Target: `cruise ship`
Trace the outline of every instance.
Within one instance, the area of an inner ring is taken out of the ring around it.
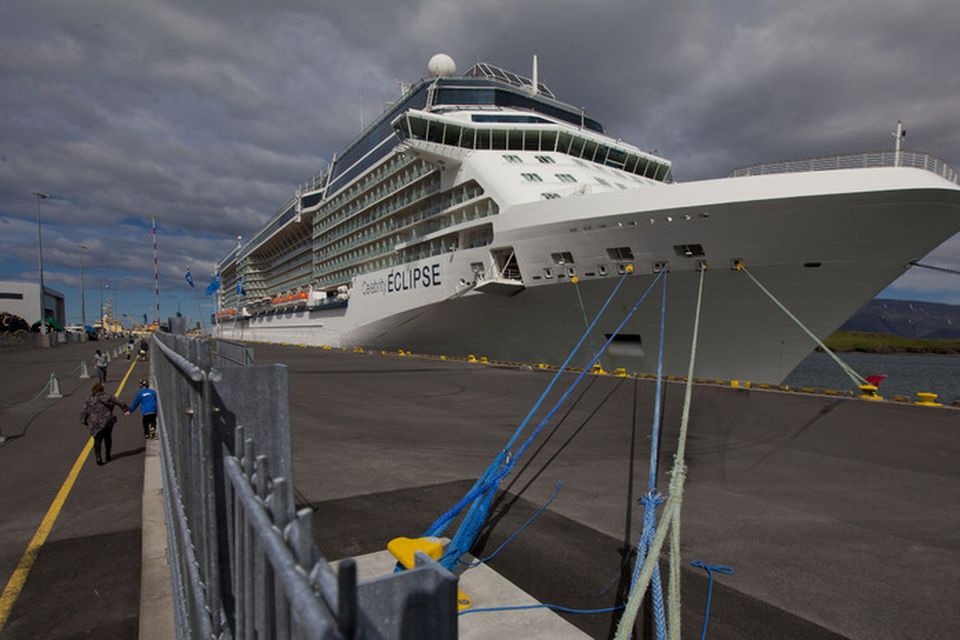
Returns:
[[[931,155],[898,150],[747,167],[721,179],[676,182],[670,161],[607,134],[600,122],[560,100],[538,78],[535,59],[531,79],[483,62],[458,75],[453,60],[440,53],[428,63],[428,76],[411,86],[331,162],[305,184],[255,234],[218,262],[221,284],[217,331],[227,339],[396,350],[561,364],[624,273],[629,274],[572,365],[584,366],[660,272],[666,272],[667,288],[664,369],[667,374],[686,374],[700,271],[705,269],[696,376],[778,383],[816,346],[736,265],[742,264],[817,336],[827,336],[920,258],[960,230],[960,188],[956,171]],[[661,309],[659,288],[620,331],[601,360],[603,366],[637,372],[656,372]]]

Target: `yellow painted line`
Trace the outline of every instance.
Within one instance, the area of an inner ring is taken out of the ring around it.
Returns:
[[[29,573],[41,549],[53,527],[93,446],[93,438],[89,437],[87,441],[35,533],[31,539],[26,550],[9,580],[0,598],[0,633],[5,626],[14,605],[25,584]],[[138,355],[132,362],[113,397],[119,397],[134,367],[140,359]]]

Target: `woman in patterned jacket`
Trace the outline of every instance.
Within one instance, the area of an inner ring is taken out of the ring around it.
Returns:
[[[94,450],[97,464],[102,465],[111,460],[112,430],[117,418],[113,414],[113,408],[118,407],[125,411],[129,408],[126,404],[105,392],[103,384],[97,382],[92,385],[90,398],[87,399],[80,416],[82,423],[87,426],[90,434],[94,439]],[[105,448],[105,456],[101,457],[101,442]]]

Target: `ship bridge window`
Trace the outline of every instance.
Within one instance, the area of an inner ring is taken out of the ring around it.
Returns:
[[[521,173],[521,175],[526,181],[531,182],[542,182],[542,178],[536,173]]]
[[[562,182],[573,183],[577,182],[576,178],[570,174],[563,173],[561,174],[555,174],[556,178]]]
[[[530,115],[511,114],[507,115],[491,114],[472,114],[471,117],[472,122],[485,123],[532,123],[553,124],[550,120],[536,116]]]
[[[617,247],[605,249],[610,260],[617,261],[633,261],[634,256],[630,247]]]
[[[564,251],[564,252],[551,253],[551,258],[555,264],[560,265],[569,264],[573,264],[574,260],[571,252]]]
[[[493,130],[491,133],[491,148],[497,150],[506,150],[510,148],[507,145],[507,135],[506,131],[500,130]]]
[[[541,163],[546,164],[554,164],[555,160],[552,157],[543,155],[538,155],[534,157]]]
[[[511,154],[504,154],[502,157],[509,163],[522,163],[521,157]]]

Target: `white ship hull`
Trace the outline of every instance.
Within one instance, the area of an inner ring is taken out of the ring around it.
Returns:
[[[494,359],[561,364],[584,330],[584,314],[569,275],[560,279],[557,270],[575,269],[587,317],[591,320],[620,277],[606,250],[611,247],[632,247],[634,272],[627,279],[572,366],[583,366],[590,358],[590,345],[601,345],[652,280],[655,263],[668,263],[666,316],[665,373],[686,375],[700,259],[707,264],[696,372],[699,377],[779,382],[816,346],[744,274],[730,269],[732,260],[743,260],[750,271],[818,336],[825,337],[906,270],[909,259],[919,259],[960,229],[960,188],[938,176],[918,169],[889,168],[736,178],[674,185],[643,191],[613,192],[522,204],[506,209],[494,220],[494,241],[489,247],[456,251],[354,278],[347,307],[288,311],[226,321],[219,326],[222,337],[246,340],[410,350],[418,353],[485,356]],[[658,285],[621,332],[635,339],[600,358],[605,368],[623,367],[632,372],[656,371],[661,292]],[[491,254],[506,246],[514,251],[524,287],[510,295],[477,291],[476,263],[483,263],[486,282],[499,275]],[[565,250],[577,256],[575,265],[555,265],[550,255]],[[701,244],[703,256],[678,256],[677,245]]]

